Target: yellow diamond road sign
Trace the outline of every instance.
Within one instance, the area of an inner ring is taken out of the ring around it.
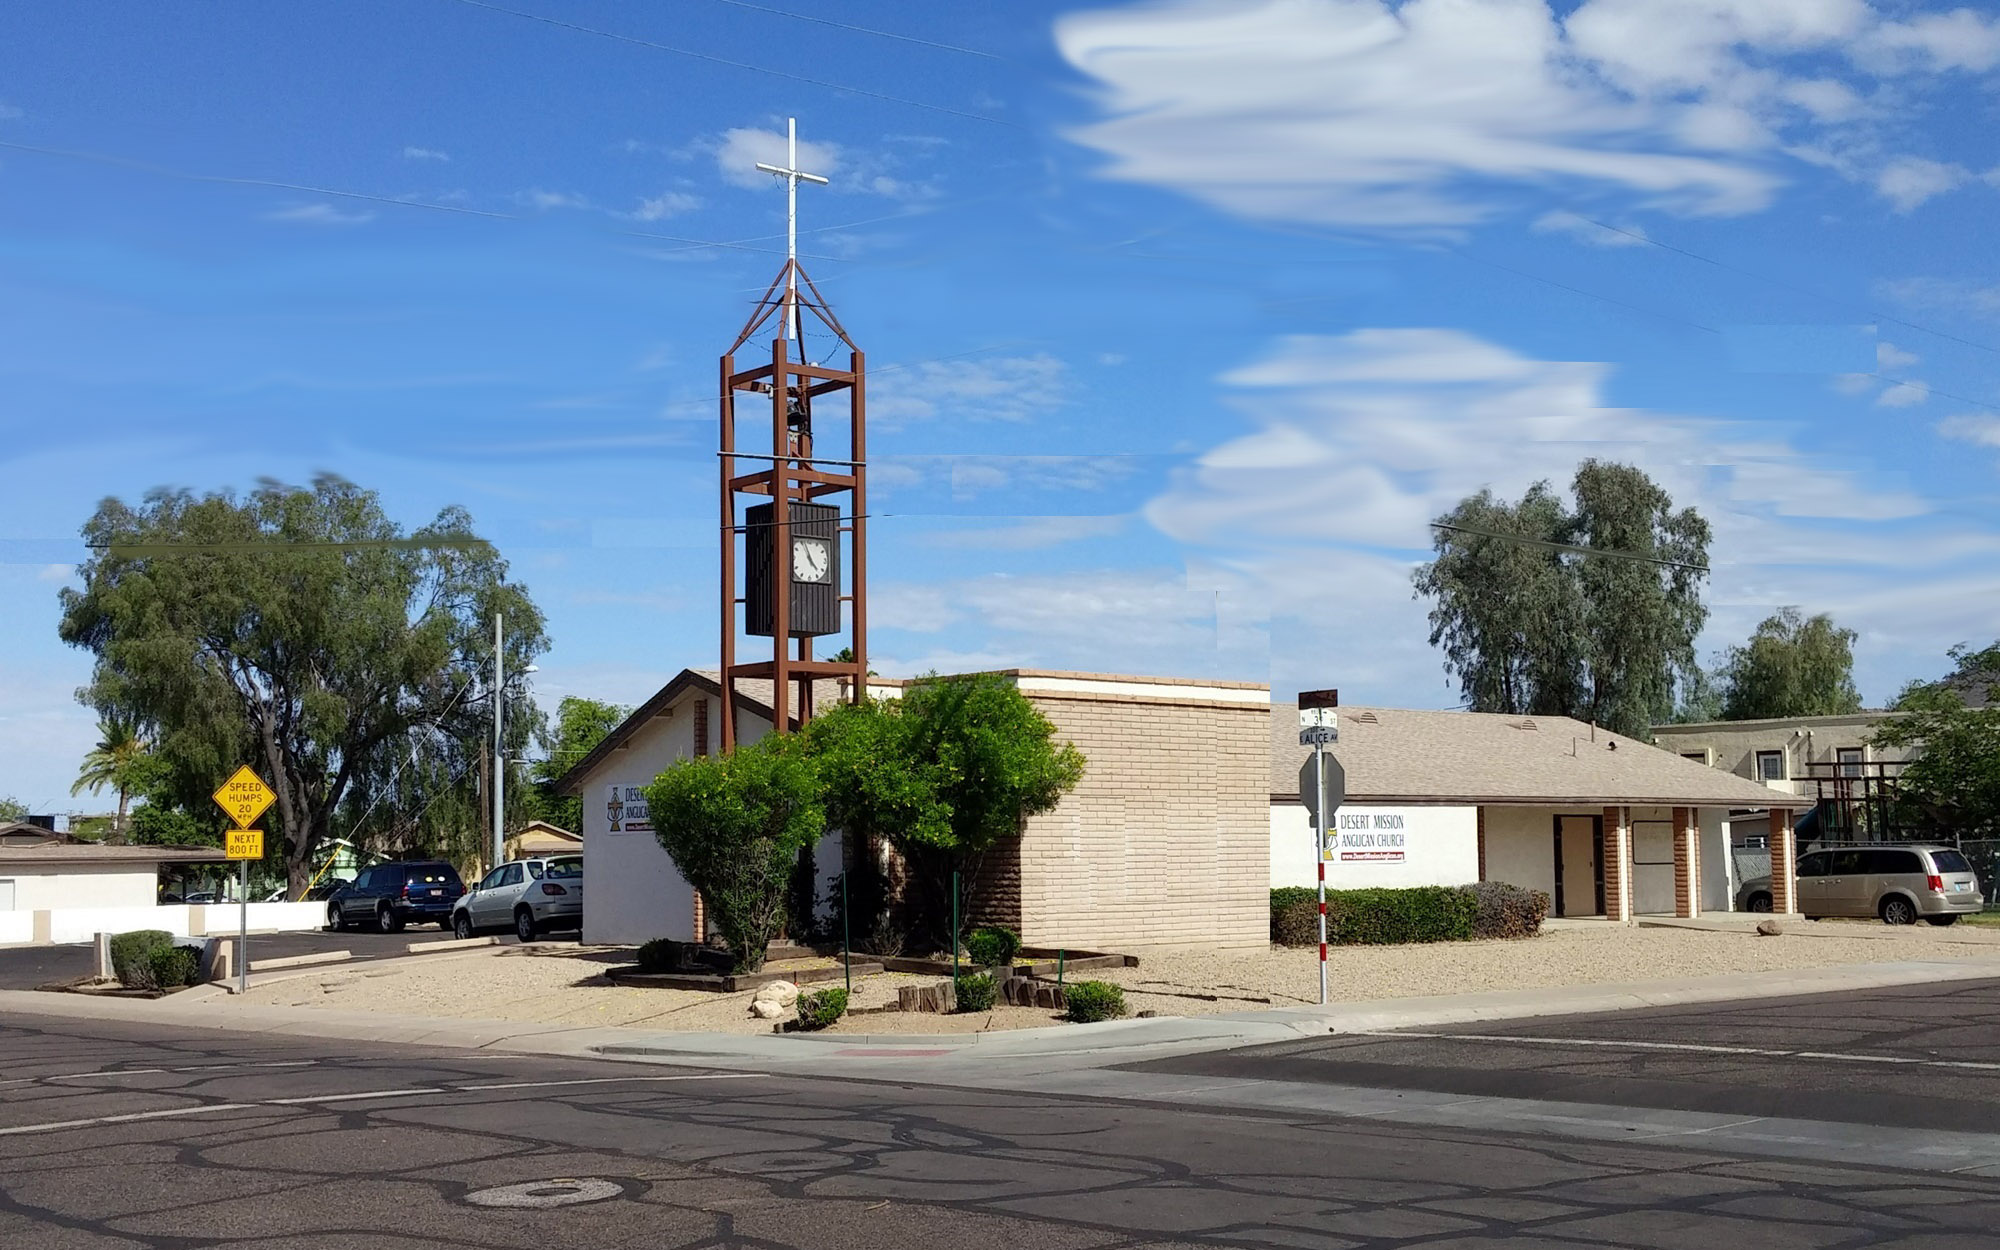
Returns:
[[[231,860],[261,860],[263,856],[263,831],[255,829],[233,829],[226,832],[225,839],[225,849],[227,858]]]
[[[212,796],[239,829],[246,829],[272,805],[276,796],[267,784],[247,766],[240,767]]]

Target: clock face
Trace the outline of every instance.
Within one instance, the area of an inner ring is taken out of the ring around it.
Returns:
[[[828,582],[831,577],[831,553],[829,545],[824,540],[807,538],[794,538],[792,545],[792,565],[793,581],[818,584]]]

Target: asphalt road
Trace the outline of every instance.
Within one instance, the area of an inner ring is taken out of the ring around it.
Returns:
[[[887,1250],[1310,1246],[1490,1250],[1542,1248],[1895,1247],[1899,1250],[1967,1250],[1994,1245],[2000,1183],[1970,1178],[1739,1158],[1717,1151],[1007,1092],[211,1034],[175,1037],[160,1027],[17,1016],[0,1022],[0,1245],[28,1247],[426,1247],[758,1247],[764,1250]]]
[[[1318,1039],[1132,1066],[1134,1070],[1262,1079],[1825,1121],[1873,1126],[2000,1133],[2000,981],[1910,986],[1857,993],[1670,1008]]]

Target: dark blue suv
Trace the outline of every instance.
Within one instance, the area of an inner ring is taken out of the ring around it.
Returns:
[[[431,922],[449,930],[454,905],[464,893],[463,883],[451,864],[435,861],[381,863],[366,869],[354,880],[334,892],[328,900],[328,927],[340,931],[355,923],[373,922],[381,932],[392,933],[413,922]]]

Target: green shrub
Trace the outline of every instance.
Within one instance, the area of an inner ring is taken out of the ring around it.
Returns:
[[[1475,898],[1473,937],[1485,939],[1515,939],[1535,936],[1549,911],[1550,897],[1547,893],[1502,882],[1486,881],[1462,887]]]
[[[681,964],[681,943],[672,939],[660,938],[643,943],[637,950],[637,964],[642,973],[670,972],[678,969]]]
[[[1278,887],[1271,890],[1271,906],[1270,921],[1272,942],[1289,947],[1313,946],[1318,940],[1317,902],[1315,889],[1302,887]]]
[[[1072,1022],[1085,1023],[1124,1017],[1127,1010],[1121,987],[1112,983],[1101,981],[1084,981],[1067,986],[1065,992],[1067,1008],[1064,1018]]]
[[[121,983],[129,988],[151,989],[159,987],[153,975],[153,962],[157,951],[173,948],[173,936],[167,932],[159,930],[141,930],[113,935],[110,940],[110,951],[114,974]]]
[[[961,975],[955,981],[955,1010],[964,1013],[977,1013],[991,1010],[997,998],[998,987],[993,975],[981,973]]]
[[[1327,940],[1333,944],[1393,944],[1471,939],[1474,935],[1474,920],[1479,904],[1473,892],[1465,887],[1409,887],[1327,891]],[[1311,946],[1319,940],[1316,889],[1304,887],[1279,887],[1271,890],[1271,940],[1287,946]]]
[[[1020,934],[1006,927],[992,926],[972,930],[965,938],[964,946],[973,963],[988,967],[1002,967],[1011,965],[1021,946]]]
[[[150,972],[154,985],[162,990],[192,985],[199,980],[200,953],[189,947],[169,945],[153,950],[150,963]]]
[[[801,993],[797,1000],[797,1028],[802,1031],[817,1031],[828,1027],[837,1021],[845,1014],[848,1004],[848,991],[843,988],[834,988],[812,993]]]

